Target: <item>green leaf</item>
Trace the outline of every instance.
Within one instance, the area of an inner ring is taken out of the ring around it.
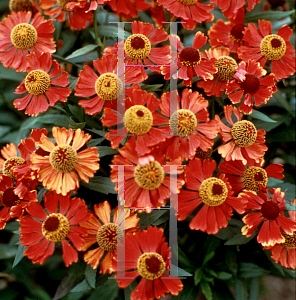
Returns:
[[[114,149],[110,148],[112,147],[106,146],[99,146],[98,150],[99,154],[100,159],[101,158],[108,155],[113,155],[118,153],[118,150]]]
[[[251,114],[249,115],[253,118],[261,120],[265,122],[271,123],[275,123],[278,121],[273,120],[264,114],[256,110],[253,110]]]
[[[163,215],[151,224],[151,225],[156,226],[158,226],[166,222],[169,219],[170,213],[168,209]]]
[[[215,233],[214,236],[220,239],[224,240],[228,240],[232,238],[235,234],[235,232],[233,231],[231,226],[227,226],[226,228],[221,228],[216,235]]]
[[[25,246],[19,245],[16,253],[15,260],[14,260],[12,268],[13,268],[21,261],[24,256],[24,253],[28,247],[29,246]]]
[[[124,290],[124,299],[126,300],[130,300],[131,298],[131,296],[130,296],[133,291],[134,291],[137,286],[138,285],[136,280],[133,280]]]
[[[249,300],[257,300],[259,296],[260,286],[260,280],[259,282],[258,278],[253,278],[251,279],[250,290],[250,295]]]
[[[118,26],[110,25],[101,25],[99,26],[98,27],[98,36],[103,37],[109,37],[114,38],[125,39],[131,35],[132,34],[124,30],[124,37],[123,35],[118,37]]]
[[[81,185],[89,189],[105,194],[117,194],[117,191],[114,189],[116,185],[115,183],[111,182],[111,179],[107,177],[97,176],[94,177],[90,179],[88,183],[87,183],[83,181],[82,180]]]
[[[108,274],[108,278],[105,282],[104,285],[101,285],[92,292],[91,296],[86,299],[87,300],[110,300],[119,299],[118,296],[119,289],[118,286],[117,280],[112,277],[113,278],[110,278],[110,274]]]
[[[283,11],[268,11],[264,12],[254,13],[247,14],[245,18],[245,22],[249,23],[252,22],[256,22],[259,20],[265,20],[267,21],[278,20],[285,17],[289,16],[295,13],[295,10],[290,10],[292,11],[281,12]]]
[[[161,216],[165,214],[167,210],[165,209],[162,209],[158,210],[154,210],[150,213],[142,212],[143,213],[138,213],[138,218],[139,216],[140,220],[138,224],[140,225],[140,230],[146,229],[148,227],[154,222],[160,218]]]
[[[199,268],[195,270],[194,275],[194,284],[197,285],[199,284],[201,280],[203,275],[203,271],[202,268]]]
[[[209,261],[215,256],[215,252],[213,251],[211,252],[205,256],[204,260],[203,261],[202,266],[206,265],[208,261]]]
[[[262,268],[253,263],[241,263],[240,268],[240,276],[243,278],[257,277],[262,275],[265,274],[270,273],[270,271]]]
[[[181,268],[177,267],[177,273],[179,277],[188,276],[192,276],[194,275],[190,273]],[[172,266],[176,268],[176,265],[175,267],[172,263],[171,266],[172,268]]]
[[[10,68],[5,68],[0,62],[0,77],[1,79],[5,79],[14,81],[18,81],[20,82],[24,80],[27,74],[28,73],[22,72],[16,72],[14,69]]]
[[[86,279],[83,280],[83,281],[78,284],[70,291],[71,293],[75,292],[79,292],[87,290],[91,290],[92,288]]]
[[[233,236],[233,237],[226,241],[224,245],[240,245],[248,243],[248,242],[254,238],[255,234],[255,232],[254,232],[251,237],[247,237],[243,235],[240,233],[237,234]]]
[[[66,60],[70,60],[81,56],[86,56],[84,55],[92,51],[98,47],[98,45],[88,45],[86,46],[85,46],[75,51],[70,55],[65,58]]]
[[[235,300],[248,300],[248,294],[247,290],[243,281],[238,279],[237,281],[236,279],[235,286],[235,296],[236,294]]]
[[[285,206],[286,209],[291,211],[295,211],[296,210],[296,206],[288,201],[286,201]]]
[[[93,269],[91,265],[87,264],[85,271],[85,277],[91,287],[94,288],[96,287],[96,279],[97,269]]]
[[[211,288],[209,283],[205,281],[201,281],[200,286],[201,284],[201,289],[207,300],[212,300],[213,298],[213,296]]]
[[[232,276],[232,274],[231,273],[220,271],[222,272],[217,272],[217,279],[224,280],[229,280]]]
[[[162,91],[161,88],[164,85],[162,84],[157,84],[151,85],[143,84],[142,86],[141,84],[141,89],[146,91],[148,93],[155,91]]]
[[[274,97],[277,101],[278,102],[279,102],[281,106],[285,109],[294,117],[295,117],[295,113],[292,111],[290,106],[288,102],[282,95],[282,91],[278,89],[279,90],[275,93],[274,93],[272,97]]]
[[[87,122],[84,122],[78,123],[74,121],[72,117],[70,117],[69,126],[69,128],[76,129],[81,128],[79,129],[83,129],[85,127],[86,123]]]
[[[93,147],[98,146],[101,142],[105,140],[105,139],[103,136],[102,138],[92,139],[87,143],[88,148],[89,147]]]
[[[4,244],[0,244],[0,259],[7,259],[15,256],[17,252],[17,247],[15,246]]]

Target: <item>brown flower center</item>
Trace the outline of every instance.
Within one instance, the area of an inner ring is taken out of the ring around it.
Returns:
[[[54,148],[50,154],[50,163],[53,168],[58,171],[64,173],[72,171],[75,167],[78,160],[78,158],[77,153],[75,149],[69,145],[59,145]]]
[[[231,130],[231,133],[234,141],[237,146],[242,147],[247,147],[253,144],[256,140],[257,136],[257,132],[256,128],[252,122],[245,120],[241,121],[239,121],[234,124]]]
[[[32,6],[32,0],[10,0],[9,4],[9,8],[11,12],[26,11],[32,11],[33,4]]]
[[[205,204],[209,206],[218,206],[222,204],[226,199],[228,194],[228,190],[226,184],[220,179],[212,177],[205,179],[201,184],[200,188],[199,189],[199,195],[203,202]]]
[[[289,235],[282,231],[282,235],[283,235],[285,239],[285,243],[284,241],[283,245],[285,248],[294,249],[296,248],[296,232],[295,232],[291,235]]]
[[[134,134],[141,135],[145,134],[151,129],[153,122],[153,117],[151,112],[147,107],[140,105],[135,105],[126,110],[124,117],[124,123],[126,128],[129,132]]]
[[[119,237],[120,240],[123,240],[124,234],[123,230],[115,224],[113,223],[109,223],[100,227],[100,228],[97,233],[96,239],[98,244],[100,248],[104,249],[106,251],[114,251],[117,247],[117,238]]]
[[[254,93],[259,90],[260,85],[260,81],[259,81],[258,77],[252,74],[246,74],[245,77],[245,81],[239,83],[240,86],[243,91],[244,89],[244,92],[245,94],[250,93]]]
[[[141,34],[134,34],[130,36],[129,36],[126,41],[124,45],[124,48],[128,56],[135,60],[147,58],[150,53],[151,49],[151,44],[149,40],[145,35]]]
[[[33,70],[26,76],[25,81],[25,86],[28,92],[34,95],[44,94],[48,89],[50,85],[50,78],[48,74],[45,71],[41,70]]]
[[[286,44],[284,40],[281,36],[273,34],[266,36],[262,39],[260,46],[260,50],[262,55],[268,60],[279,60],[286,52]]]
[[[190,135],[195,129],[197,125],[197,120],[195,115],[192,111],[185,109],[179,109],[173,113],[170,119],[170,127],[172,132],[176,135]]]
[[[13,188],[8,188],[3,192],[2,199],[2,205],[6,206],[7,207],[11,207],[19,204],[20,202],[21,201],[17,195],[15,195],[14,190]]]
[[[179,2],[185,5],[192,5],[196,3],[197,2],[199,1],[197,0],[176,0]]]
[[[11,41],[14,46],[20,49],[29,49],[33,47],[37,41],[37,32],[35,28],[31,25],[26,23],[20,23],[13,28],[11,32]]]
[[[186,47],[180,52],[179,57],[180,61],[182,65],[189,67],[194,67],[198,65],[200,63],[201,59],[199,52],[196,48],[190,47]]]
[[[243,32],[246,26],[247,25],[241,24],[235,24],[237,25],[233,26],[231,30],[229,35],[232,41],[233,40],[235,42],[241,43],[244,35]]]
[[[251,166],[253,167],[249,167],[245,172],[243,178],[243,183],[246,189],[256,192],[259,192],[260,190],[260,185],[265,186],[267,185],[268,180],[266,171],[262,168],[261,167]]]
[[[63,240],[67,235],[69,231],[70,227],[70,225],[68,219],[63,215],[59,213],[53,213],[49,215],[48,215],[45,221],[43,222],[42,227],[42,233],[46,239],[47,239],[52,242],[57,242]]]
[[[222,56],[218,58],[214,65],[217,69],[217,71],[216,76],[217,76],[219,80],[224,81],[230,80],[233,78],[235,70],[237,66],[237,64],[235,60],[229,56]]]
[[[121,80],[115,74],[111,73],[105,73],[101,75],[100,75],[95,84],[95,89],[98,96],[105,100],[112,100],[117,99],[118,96],[122,93],[123,89],[123,84]]]
[[[156,253],[144,253],[138,258],[137,269],[138,271],[142,277],[148,280],[153,280],[159,278],[163,273],[165,269],[165,264],[164,260],[160,254]]]
[[[13,173],[11,171],[13,167],[21,165],[26,161],[23,158],[19,157],[12,157],[8,159],[4,162],[3,169],[3,174],[10,177],[12,179],[14,179]]]
[[[69,2],[77,2],[77,0],[57,0],[57,4],[65,11],[67,11],[67,7],[66,7]]]
[[[267,201],[262,205],[261,210],[261,212],[264,218],[269,219],[267,220],[272,220],[276,219],[279,215],[279,213],[280,211],[278,206],[275,202],[271,201]]]
[[[165,175],[163,167],[161,166],[159,162],[155,161],[152,161],[148,164],[143,166],[141,165],[137,165],[134,172],[134,178],[139,187],[149,190],[157,189],[161,184],[163,182],[164,176]]]
[[[195,157],[198,158],[202,159],[203,160],[210,159],[212,155],[213,150],[212,147],[207,150],[208,151],[203,151],[202,149],[198,147],[196,150]]]

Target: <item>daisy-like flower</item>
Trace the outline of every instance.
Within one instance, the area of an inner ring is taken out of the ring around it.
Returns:
[[[116,109],[117,98],[123,93],[124,84],[130,84],[144,81],[141,70],[138,68],[124,66],[123,64],[119,64],[120,69],[118,71],[118,60],[116,55],[108,55],[100,58],[93,62],[93,65],[100,75],[98,76],[91,67],[85,65],[83,70],[79,74],[79,78],[75,88],[75,95],[82,97],[91,97],[87,100],[81,100],[77,103],[86,109],[86,113],[90,115],[94,115],[102,110],[103,106]],[[124,83],[122,82],[120,78],[124,78]]]
[[[138,12],[140,11],[144,11],[150,8],[152,3],[148,3],[144,0],[111,0],[106,2],[117,15],[122,15],[123,19],[136,18],[139,16]]]
[[[54,18],[55,21],[64,22],[67,14],[68,18],[69,24],[72,30],[78,30],[82,29],[86,27],[88,22],[92,22],[92,18],[93,16],[91,11],[88,11],[90,5],[84,0],[79,0],[75,1],[71,0],[40,0],[40,7],[45,10],[44,14],[50,16],[48,17]]]
[[[214,6],[210,4],[201,4],[202,0],[157,0],[158,4],[161,5],[175,16],[181,18],[182,23],[183,27],[189,30],[194,30],[196,23],[209,22],[213,21],[214,17],[209,11],[212,11],[214,8]]]
[[[157,0],[153,0],[152,2],[152,6],[153,5],[149,11],[150,11],[151,17],[154,21],[157,27],[162,27],[166,26],[166,22],[167,22],[164,11],[165,10],[161,7],[163,6],[159,6]]]
[[[192,86],[192,79],[196,76],[200,77],[204,80],[212,79],[215,77],[212,75],[218,71],[214,65],[216,61],[215,57],[210,60],[206,59],[206,55],[198,50],[206,44],[207,38],[202,32],[198,31],[195,35],[192,46],[185,47],[181,46],[180,38],[175,35],[171,35],[170,38],[171,44],[176,46],[178,58],[173,64],[172,62],[173,67],[171,68],[164,66],[160,68],[161,72],[164,76],[164,79],[169,80],[170,78],[170,74],[173,74],[173,77],[183,79],[183,84],[187,86]]]
[[[134,88],[133,86],[125,90],[128,96],[125,101],[125,111],[124,115],[120,115],[115,111],[109,108],[104,108],[104,116],[102,120],[103,125],[107,127],[117,125],[118,127],[124,125],[124,134],[120,134],[120,129],[113,129],[106,134],[106,138],[111,141],[111,147],[116,149],[125,137],[126,133],[136,137],[135,150],[141,155],[151,152],[151,147],[165,140],[169,133],[169,129],[166,127],[159,127],[162,117],[159,112],[155,111],[159,108],[159,100],[155,97],[153,93],[148,93],[139,89],[139,85]]]
[[[44,134],[40,137],[40,141],[35,143],[39,146],[39,149],[31,155],[31,168],[37,171],[38,180],[41,181],[44,187],[49,190],[65,196],[68,192],[77,190],[79,183],[78,175],[84,182],[89,182],[89,177],[93,177],[95,172],[99,169],[99,156],[97,147],[87,148],[86,143],[91,139],[91,135],[85,133],[79,129],[74,131],[71,129],[68,130],[64,128],[53,127],[52,134],[55,140],[55,144],[46,136]]]
[[[244,189],[258,193],[262,186],[267,188],[268,178],[274,178],[281,179],[284,177],[283,172],[284,171],[281,164],[271,164],[264,168],[263,167],[264,161],[260,160],[257,164],[254,160],[248,160],[248,164],[244,165],[240,160],[223,162],[218,166],[220,172],[224,173],[232,187],[235,196]]]
[[[95,269],[97,268],[100,262],[100,273],[112,272],[110,268],[112,263],[112,258],[116,252],[118,239],[122,240],[126,234],[134,232],[138,230],[139,225],[137,225],[139,220],[136,213],[134,213],[129,209],[125,210],[125,214],[124,219],[118,221],[118,207],[115,208],[113,218],[111,218],[111,209],[110,205],[107,201],[94,206],[94,212],[95,212],[89,220],[79,224],[88,230],[88,235],[84,238],[85,242],[81,248],[83,252],[96,243],[96,248],[88,251],[85,253],[84,258],[85,262],[91,265]],[[124,221],[124,231],[122,228],[122,224]],[[104,254],[106,254],[103,259],[102,258]]]
[[[251,122],[247,120],[242,120],[243,115],[236,107],[229,105],[224,106],[224,113],[226,120],[230,125],[231,127],[226,126],[220,119],[220,118],[217,114],[215,118],[219,123],[220,129],[219,133],[224,144],[218,147],[218,153],[223,157],[225,161],[236,160],[241,160],[243,164],[247,164],[247,159],[253,159],[256,161],[263,157],[268,148],[265,144],[265,136],[266,132],[262,129],[256,129],[255,125]],[[232,112],[237,120],[237,121],[233,123],[232,116]]]
[[[169,293],[176,296],[182,290],[183,286],[182,282],[178,279],[164,272],[169,270],[169,247],[163,236],[163,230],[164,229],[150,226],[146,230],[140,231],[133,235],[127,235],[125,239],[125,271],[124,275],[128,279],[123,279],[117,278],[118,283],[120,288],[125,288],[136,278],[140,276],[141,280],[131,295],[131,300],[154,299],[159,299]],[[117,272],[117,263],[115,255],[114,260],[113,270]]]
[[[233,79],[234,74],[237,67],[237,63],[236,60],[229,56],[230,52],[229,48],[212,48],[205,52],[209,60],[215,57],[216,61],[214,65],[217,69],[217,71],[214,75],[214,78],[209,80],[203,81],[197,81],[197,87],[203,88],[205,92],[208,96],[213,96],[220,97],[222,96],[221,91],[226,91],[226,86],[229,81]]]
[[[277,32],[277,34],[272,34],[272,25],[270,21],[258,20],[258,30],[253,23],[249,23],[248,27],[245,28],[245,33],[243,39],[246,44],[239,47],[238,54],[240,59],[247,62],[250,58],[259,62],[263,68],[268,60],[271,62],[271,72],[275,75],[275,79],[278,81],[285,78],[295,73],[295,50],[289,41],[290,37],[293,33],[292,29],[285,25],[280,28]]]
[[[39,12],[40,10],[38,4],[35,0],[10,0],[9,3],[9,8],[11,12],[28,11],[30,11],[34,13],[32,14]]]
[[[170,116],[170,93],[164,93],[161,98],[160,103],[160,112],[168,118],[163,117],[162,124],[168,125],[168,129],[173,137],[169,138],[166,143],[167,145],[166,156],[171,159],[181,157],[181,160],[187,160],[193,158],[198,147],[207,152],[214,144],[213,139],[218,135],[218,125],[217,121],[209,119],[209,114],[207,110],[208,102],[197,92],[193,92],[189,89],[184,89],[182,93],[181,102],[178,94],[177,96],[178,102],[176,111]]]
[[[248,62],[241,61],[237,69],[238,74],[244,73],[244,75],[237,77],[234,75],[234,80],[227,84],[226,93],[233,104],[241,103],[238,109],[245,114],[249,114],[252,113],[253,105],[258,106],[262,104],[266,104],[274,92],[276,92],[276,83],[274,80],[274,74],[269,74],[268,76],[262,77],[266,74],[266,70],[261,67],[259,63],[257,63],[253,60],[248,60]]]
[[[233,193],[231,187],[224,174],[219,174],[217,178],[212,176],[213,173],[216,167],[216,161],[206,160],[203,161],[198,158],[189,161],[185,168],[185,183],[186,189],[182,189],[178,197],[178,220],[181,221],[185,220],[196,208],[202,205],[202,207],[189,224],[190,229],[195,230],[200,230],[209,234],[215,234],[223,227],[227,227],[228,223],[227,220],[229,220],[233,214],[233,209],[241,214],[245,212],[246,200],[233,197]]]
[[[39,12],[31,19],[32,12],[21,12],[13,12],[0,23],[0,60],[5,67],[14,69],[18,72],[22,72],[26,70],[27,66],[27,55],[32,52],[45,53],[51,53],[55,52],[55,43],[53,39],[53,33],[55,29],[52,20],[45,20]]]
[[[81,5],[79,6],[84,7],[84,5],[88,2],[89,4],[87,12],[89,11],[93,11],[97,10],[97,9],[99,5],[103,5],[107,2],[111,0],[80,0]],[[74,2],[73,0],[70,2]],[[83,3],[84,1],[85,3],[85,4]]]
[[[259,191],[257,195],[249,191],[244,191],[238,196],[248,200],[246,211],[251,210],[248,214],[244,216],[242,220],[246,225],[241,229],[242,233],[248,237],[250,237],[258,226],[262,223],[262,225],[257,236],[257,241],[264,246],[273,246],[277,243],[285,243],[285,238],[282,233],[282,231],[290,236],[296,229],[296,225],[294,221],[284,216],[284,212],[286,200],[283,198],[285,194],[280,188],[274,189],[269,189],[273,196],[271,200],[267,188],[265,192]]]
[[[27,57],[28,66],[26,70],[28,74],[22,82],[16,89],[15,94],[21,94],[28,93],[22,98],[16,99],[13,103],[17,109],[22,110],[26,108],[25,113],[29,115],[33,115],[37,116],[40,112],[44,112],[50,107],[55,105],[57,101],[65,102],[70,94],[71,93],[71,89],[65,87],[69,84],[68,75],[65,71],[61,72],[60,67],[57,61],[53,60],[50,53],[44,53],[40,55],[33,53]]]
[[[84,242],[83,236],[87,234],[87,229],[80,226],[79,224],[88,220],[91,216],[87,209],[84,200],[76,197],[70,199],[70,193],[64,196],[53,193],[44,194],[44,209],[38,202],[31,203],[26,209],[28,214],[23,217],[20,222],[20,228],[21,236],[20,240],[23,246],[28,246],[27,250],[23,253],[34,263],[38,263],[42,264],[53,254],[56,242],[60,242],[62,247],[64,262],[67,268],[73,263],[78,261],[78,256],[77,252],[73,247],[80,250]],[[73,243],[73,246],[69,242]]]
[[[177,165],[177,172],[178,174],[182,173],[181,159],[170,162],[165,162],[165,152],[163,148],[157,147],[148,155],[140,157],[136,151],[134,138],[132,137],[124,147],[119,150],[120,155],[115,155],[112,161],[111,170],[111,181],[117,183],[116,189],[118,192],[120,198],[125,197],[121,201],[125,200],[125,206],[130,207],[144,209],[150,213],[151,208],[157,208],[165,205],[171,193],[177,194],[182,186],[183,182],[182,178],[174,178],[178,175],[171,169],[170,165]],[[177,189],[173,191],[170,187],[171,178],[177,181]],[[119,166],[124,165],[124,177],[119,172]]]

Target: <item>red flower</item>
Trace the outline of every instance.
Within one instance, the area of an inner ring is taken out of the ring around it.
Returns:
[[[161,5],[170,12],[177,17],[180,17],[182,22],[183,27],[189,30],[194,30],[196,23],[211,22],[214,18],[213,14],[209,13],[209,11],[213,10],[215,6],[208,4],[201,4],[202,0],[157,0],[158,4]]]
[[[131,294],[131,300],[155,299],[159,299],[167,293],[174,295],[178,295],[178,292],[182,290],[183,286],[180,280],[169,275],[163,272],[169,269],[169,247],[163,236],[163,230],[164,229],[150,226],[145,231],[140,231],[133,235],[127,235],[125,238],[125,258],[124,275],[128,279],[123,279],[117,278],[120,288],[126,288],[133,280],[141,275],[141,279],[138,285]],[[113,270],[117,272],[117,256],[114,256],[114,261]]]
[[[107,2],[111,0],[79,0],[80,4],[80,7],[84,7],[85,4],[86,6],[87,7],[89,7],[87,11],[86,9],[86,12],[91,11],[96,11],[98,7],[98,5],[103,5]],[[87,6],[86,4],[87,2],[89,3]],[[84,5],[83,3],[84,1],[85,3]]]
[[[41,12],[37,2],[36,0],[10,0],[9,3],[9,8],[11,12],[27,11],[31,11],[33,14],[33,15],[37,13],[37,12]]]
[[[271,72],[275,75],[275,79],[278,81],[285,78],[295,73],[295,51],[292,45],[290,44],[289,39],[293,32],[287,25],[282,26],[278,31],[277,34],[272,34],[272,26],[270,21],[258,20],[259,27],[257,30],[253,23],[249,23],[248,27],[245,30],[244,38],[243,39],[247,44],[240,46],[238,54],[240,59],[247,61],[251,59],[259,62],[262,67],[264,67],[267,61],[271,61]]]
[[[231,126],[231,127],[226,126],[220,119],[220,117],[216,114],[215,119],[219,122],[220,130],[220,135],[224,144],[218,147],[218,153],[221,154],[225,161],[236,160],[241,160],[245,165],[248,159],[253,159],[256,161],[263,157],[264,153],[268,149],[265,144],[265,131],[262,129],[257,130],[253,123],[249,121],[245,120],[241,120],[243,114],[239,112],[237,108],[229,105],[226,106],[224,106],[224,114],[227,121]],[[232,122],[232,113],[234,114],[237,120],[236,122]]]
[[[272,189],[270,191],[273,195],[271,200],[267,189],[265,192],[259,191],[257,196],[253,192],[245,191],[238,196],[247,200],[248,200],[246,211],[251,210],[253,211],[244,216],[242,220],[246,225],[241,229],[243,234],[250,237],[258,226],[262,223],[262,225],[257,236],[257,241],[264,246],[272,246],[276,244],[285,242],[285,239],[281,231],[282,229],[286,234],[291,235],[296,229],[295,222],[284,216],[285,203],[284,194],[280,188]]]
[[[228,223],[227,220],[231,218],[233,209],[242,214],[245,210],[246,201],[232,196],[233,194],[231,187],[224,174],[219,174],[218,177],[211,177],[216,167],[216,161],[206,160],[203,161],[197,158],[188,162],[185,168],[185,183],[186,189],[182,189],[178,197],[178,220],[181,221],[185,220],[196,208],[203,204],[201,208],[189,224],[190,229],[203,231],[209,234],[215,234],[223,227],[227,227]]]
[[[27,57],[28,53],[36,52],[40,53],[51,53],[55,52],[55,43],[53,39],[53,33],[55,29],[52,20],[45,20],[38,12],[31,21],[32,12],[21,12],[15,13],[13,12],[0,23],[0,60],[5,67],[14,69],[18,72],[26,71],[27,65]]]
[[[26,96],[22,98],[16,99],[13,103],[17,109],[22,110],[26,108],[25,113],[29,115],[33,115],[37,116],[40,112],[44,112],[50,107],[55,105],[57,101],[65,102],[70,94],[71,93],[71,89],[65,87],[69,84],[68,75],[65,71],[61,73],[59,64],[54,59],[52,62],[51,54],[47,53],[43,53],[42,55],[30,54],[27,58],[28,66],[26,70],[28,74],[21,84],[16,89],[15,94],[22,94],[28,92]],[[50,71],[53,65],[52,71]]]
[[[146,0],[111,0],[107,2],[106,2],[117,15],[122,15],[123,19],[136,18],[139,16],[138,11],[144,11],[150,8],[152,3],[148,3],[144,1]]]
[[[157,0],[153,0],[152,2],[152,6],[153,5],[149,11],[150,11],[151,15],[151,17],[154,21],[157,27],[162,27],[166,26],[166,22],[167,22],[164,11],[162,7],[158,5]]]

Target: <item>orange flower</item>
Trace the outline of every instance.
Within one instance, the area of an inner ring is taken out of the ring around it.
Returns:
[[[9,8],[11,12],[27,11],[31,11],[34,14],[41,11],[40,10],[38,4],[36,1],[37,0],[10,0],[9,3]]]
[[[85,182],[89,182],[89,177],[93,177],[95,172],[99,169],[98,149],[95,147],[89,148],[85,145],[91,138],[90,134],[86,134],[80,129],[75,130],[75,132],[71,129],[68,130],[64,128],[53,127],[52,134],[56,142],[54,145],[51,140],[43,134],[40,138],[40,142],[35,143],[40,147],[35,153],[31,155],[31,167],[33,170],[37,170],[38,180],[41,181],[45,188],[65,196],[68,192],[77,190],[79,186],[79,180],[77,175]]]
[[[55,52],[55,43],[53,39],[53,33],[55,29],[52,20],[45,20],[38,12],[31,21],[32,12],[13,12],[0,23],[0,60],[5,67],[14,69],[18,72],[22,72],[26,70],[27,66],[27,55],[32,52],[45,53],[51,53]]]
[[[88,235],[84,238],[85,242],[80,250],[84,251],[97,242],[96,248],[86,252],[83,259],[95,269],[96,269],[101,261],[100,269],[100,273],[112,272],[110,268],[111,267],[112,259],[116,252],[118,239],[123,239],[126,234],[134,232],[138,230],[139,225],[137,225],[139,219],[136,214],[129,209],[125,211],[124,219],[118,221],[118,207],[116,207],[114,211],[113,220],[111,218],[111,209],[110,204],[106,201],[94,206],[95,216],[93,213],[91,218],[86,222],[79,224],[88,230]],[[121,224],[122,224],[124,221],[124,231]],[[103,259],[101,257],[106,254]]]

